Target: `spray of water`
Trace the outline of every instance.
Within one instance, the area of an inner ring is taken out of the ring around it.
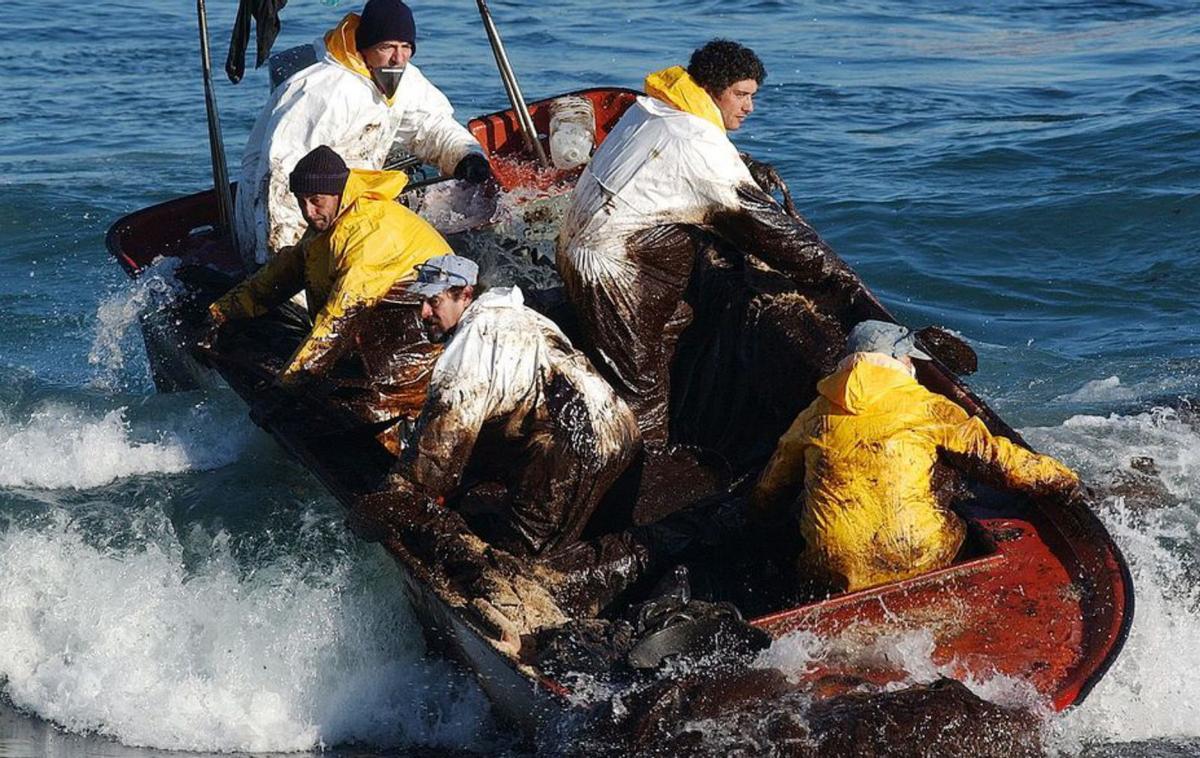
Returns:
[[[0,486],[52,489],[87,489],[101,486],[121,478],[142,474],[169,473],[217,468],[234,461],[254,431],[249,424],[211,413],[209,407],[203,404],[190,407],[183,416],[169,419],[147,438],[138,438],[126,418],[127,408],[119,408],[97,416],[69,405],[51,403],[37,407],[27,419],[0,421]]]
[[[1122,654],[1081,707],[1058,718],[1054,726],[1061,749],[1073,751],[1093,742],[1123,742],[1155,738],[1200,736],[1200,600],[1200,554],[1196,549],[1200,514],[1200,423],[1186,404],[1178,408],[1158,408],[1134,415],[1076,416],[1057,427],[1026,430],[1025,435],[1033,444],[1074,464],[1104,495],[1099,514],[1126,556],[1134,581],[1137,605],[1132,629]],[[1134,481],[1146,485],[1149,497],[1121,486],[1136,475]]]
[[[123,386],[122,375],[131,352],[140,350],[140,340],[135,338],[136,330],[130,331],[146,313],[162,310],[181,293],[181,286],[175,276],[181,259],[170,257],[160,257],[144,270],[139,278],[129,282],[101,302],[97,309],[95,334],[88,355],[88,361],[95,369],[92,384],[99,389],[113,389]]]
[[[94,546],[62,515],[40,530],[23,530],[0,535],[0,679],[14,704],[73,731],[102,733],[129,745],[204,751],[294,751],[358,741],[380,746],[421,745],[478,749],[489,741],[486,701],[473,684],[447,662],[425,658],[420,632],[402,596],[395,566],[377,547],[355,546],[331,567],[322,562],[319,573],[300,556],[283,557],[247,572],[234,563],[218,534],[208,559],[198,567],[184,568],[179,542],[161,538],[123,551]],[[158,526],[157,533],[170,535],[170,526]]]

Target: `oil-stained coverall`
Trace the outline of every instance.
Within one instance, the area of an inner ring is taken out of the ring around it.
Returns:
[[[751,498],[751,509],[765,515],[794,504],[800,505],[800,530],[805,544],[800,560],[801,573],[847,592],[909,577],[951,564],[963,541],[966,527],[959,517],[934,497],[932,478],[939,451],[950,452],[949,461],[966,463],[999,485],[1034,495],[1065,490],[1079,483],[1075,474],[1053,458],[1031,452],[1005,438],[991,435],[980,418],[970,416],[958,404],[921,386],[902,362],[878,353],[853,353],[817,385],[819,397],[802,412],[782,437]]]
[[[382,169],[393,142],[398,142],[415,155],[449,175],[467,153],[482,150],[468,130],[454,119],[451,103],[410,61],[393,98],[388,99],[378,88],[357,49],[354,38],[361,17],[352,12],[315,44],[319,62],[294,74],[273,92],[252,129],[242,158],[235,213],[238,239],[244,260],[262,263],[285,247],[296,244],[306,229],[298,206],[289,189],[288,175],[298,160],[320,144],[329,145],[351,168]]]
[[[698,253],[697,230],[711,231],[802,284],[851,279],[848,270],[809,226],[786,215],[776,202],[758,187],[733,143],[728,139],[717,104],[680,66],[648,75],[645,84],[649,96],[637,98],[603,142],[577,184],[558,240],[557,265],[594,358],[637,417],[647,444],[666,440],[670,365],[678,338],[691,319],[691,309],[682,299]]]
[[[503,477],[508,490],[502,518],[484,538],[501,547],[525,555],[548,554],[575,541],[603,495],[639,448],[639,434],[631,411],[552,321],[523,305],[523,294],[515,287],[487,291],[467,308],[434,368],[425,405],[411,441],[399,463],[398,472],[434,497],[450,495],[463,479],[464,470],[480,464]]]
[[[402,172],[351,169],[340,201],[339,214],[327,232],[308,234],[300,244],[286,249],[212,305],[210,309],[226,319],[260,317],[304,288],[314,326],[278,377],[284,385],[298,381],[304,374],[319,375],[326,372],[346,348],[340,339],[342,326],[349,317],[381,300],[397,283],[416,277],[414,267],[432,257],[452,253],[445,239],[426,220],[394,201],[408,181]]]

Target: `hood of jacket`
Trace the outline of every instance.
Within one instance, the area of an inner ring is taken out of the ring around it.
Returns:
[[[895,400],[892,390],[911,385],[918,385],[904,364],[888,356],[876,353],[854,353],[831,374],[817,383],[818,393],[833,404],[854,415],[858,415],[874,410],[882,410]]]
[[[357,169],[351,169],[342,193],[338,213],[339,220],[351,206],[361,199],[389,201],[394,200],[408,184],[408,177],[405,173],[397,171]]]
[[[722,114],[712,97],[693,79],[683,66],[674,66],[649,74],[644,80],[644,89],[647,94],[668,104],[679,110],[689,113],[716,125],[724,134],[726,131]]]
[[[366,78],[372,87],[378,90],[370,70],[358,50],[356,43],[356,32],[361,22],[359,14],[350,12],[336,26],[325,34],[324,43],[327,53],[342,66]],[[391,107],[394,98],[388,98],[379,91],[379,96]]]

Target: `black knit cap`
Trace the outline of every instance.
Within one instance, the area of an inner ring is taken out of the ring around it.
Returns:
[[[359,26],[356,32],[356,45],[358,50],[363,50],[383,41],[398,41],[411,43],[415,54],[416,44],[416,27],[412,12],[402,0],[368,0],[363,9]]]
[[[320,194],[341,195],[349,175],[349,170],[343,159],[330,147],[323,145],[313,150],[299,160],[289,176],[289,185],[291,192],[299,194]]]

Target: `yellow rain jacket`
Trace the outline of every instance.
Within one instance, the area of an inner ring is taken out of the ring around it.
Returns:
[[[336,359],[341,321],[382,299],[396,283],[416,277],[414,267],[435,256],[453,253],[449,246],[435,228],[417,214],[393,201],[408,182],[403,172],[351,169],[339,206],[339,214],[327,232],[315,234],[310,230],[299,244],[282,250],[253,275],[215,302],[210,309],[229,319],[260,317],[304,288],[314,325],[306,340],[301,344],[279,377],[285,384],[299,379],[302,373],[321,374]]]
[[[965,537],[965,526],[955,514],[934,499],[932,477],[939,449],[959,454],[983,466],[983,470],[998,483],[1031,494],[1077,485],[1076,474],[1052,458],[1036,454],[1002,437],[993,436],[978,417],[971,417],[956,403],[921,386],[902,363],[880,354],[860,353],[852,356],[817,385],[819,397],[799,415],[780,441],[753,494],[751,508],[766,513],[793,503],[804,493],[799,525],[805,544],[800,570],[849,592],[915,575],[951,564]]]
[[[723,117],[718,107],[706,90],[698,84],[682,66],[675,66],[649,74],[644,81],[644,89],[646,94],[662,101],[682,111],[699,117],[717,126],[722,133],[726,132]]]

